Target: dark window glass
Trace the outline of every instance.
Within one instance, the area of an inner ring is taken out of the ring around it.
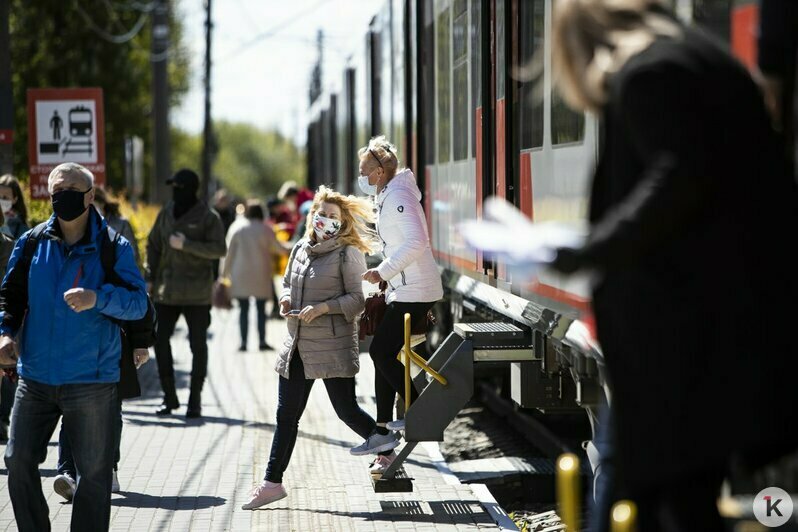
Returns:
[[[542,146],[543,140],[543,121],[544,117],[542,80],[542,59],[544,38],[544,0],[527,0],[519,3],[519,63],[531,72],[537,72],[541,74],[527,81],[521,82],[519,88],[519,106],[520,144],[522,149],[528,149]]]
[[[453,130],[454,146],[454,160],[460,160],[468,158],[468,116],[469,112],[468,107],[468,65],[467,61],[463,61],[459,66],[455,67],[453,74],[454,92]]]
[[[421,140],[424,144],[424,164],[431,164],[435,162],[437,150],[436,146],[435,123],[436,110],[435,103],[436,86],[435,81],[435,32],[433,8],[433,2],[424,2],[419,6],[420,10],[419,16],[423,17],[423,22],[421,38],[422,42],[419,47],[420,74],[421,88],[419,92],[420,104],[423,108],[422,126],[423,132]]]
[[[437,70],[438,152],[438,162],[449,162],[451,153],[451,122],[450,118],[451,94],[450,27],[450,12],[448,8],[438,15],[437,22],[437,39],[436,46]]]
[[[577,142],[582,142],[584,135],[585,120],[584,113],[574,111],[567,106],[558,91],[554,90],[552,93],[551,122],[552,134],[552,142],[554,145]]]
[[[476,110],[482,105],[481,90],[481,12],[481,0],[471,0],[470,26],[471,32],[471,51],[470,55],[471,69],[471,97],[472,101],[471,108],[472,126],[471,149],[474,156],[476,155],[476,129],[477,125],[476,118]]]
[[[504,98],[505,94],[505,76],[506,72],[505,55],[505,18],[504,14],[505,4],[505,0],[496,0],[495,7],[496,43],[496,70],[495,74],[496,78],[496,99]]]
[[[693,21],[698,24],[708,29],[718,37],[728,43],[730,38],[732,0],[693,0]]]
[[[453,26],[453,60],[456,66],[459,61],[465,60],[467,59],[468,33],[468,23],[467,14],[464,13],[456,18],[455,18]]]
[[[467,0],[454,0],[454,11],[453,15],[455,18],[465,13],[467,8],[467,4],[468,4]]]

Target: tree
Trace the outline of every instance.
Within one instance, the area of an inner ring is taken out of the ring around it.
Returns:
[[[11,0],[10,24],[12,73],[15,113],[14,167],[19,176],[26,176],[28,169],[26,94],[28,88],[97,86],[103,88],[104,98],[107,173],[109,185],[118,189],[124,186],[124,138],[135,134],[145,140],[145,154],[151,153],[150,145],[151,72],[149,6],[142,2],[99,0]],[[189,55],[182,42],[182,30],[179,17],[172,13],[171,17],[169,62],[171,105],[175,107],[188,89],[189,75]],[[146,163],[152,164],[149,154]]]
[[[229,190],[238,196],[262,198],[271,194],[275,194],[284,181],[293,180],[303,184],[305,180],[305,170],[304,155],[291,141],[275,131],[264,131],[248,124],[221,121],[214,124],[219,150],[213,168],[213,175]],[[174,168],[185,166],[196,169],[200,161],[200,135],[190,135],[177,129],[172,131]]]

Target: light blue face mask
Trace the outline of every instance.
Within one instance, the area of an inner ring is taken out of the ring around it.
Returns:
[[[371,196],[375,196],[377,193],[377,184],[371,185],[368,180],[368,176],[359,175],[358,178],[358,183],[359,187],[364,194]]]

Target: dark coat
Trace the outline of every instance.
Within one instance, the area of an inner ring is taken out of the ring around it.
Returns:
[[[795,265],[787,258],[796,241],[798,196],[794,182],[787,176],[760,94],[745,69],[705,35],[686,29],[683,39],[662,38],[631,59],[611,80],[609,100],[603,112],[604,142],[590,197],[591,230],[587,245],[575,254],[581,266],[592,266],[598,273],[593,299],[599,341],[604,349],[610,380],[620,478],[634,490],[706,468],[722,467],[733,452],[746,451],[765,460],[778,446],[790,447],[796,440],[798,397],[793,383],[798,372],[798,355],[792,334],[798,290]]]

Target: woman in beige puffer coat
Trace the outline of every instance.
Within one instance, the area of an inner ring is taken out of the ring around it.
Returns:
[[[366,270],[364,252],[371,249],[366,223],[373,222],[373,212],[368,202],[353,196],[345,196],[321,186],[316,195],[309,213],[306,234],[293,248],[283,280],[283,291],[280,299],[281,315],[287,318],[288,334],[279,352],[276,369],[280,375],[276,429],[264,481],[253,490],[252,496],[242,509],[253,509],[286,497],[286,492],[282,485],[282,476],[287,466],[297,437],[299,420],[305,407],[315,379],[322,379],[338,417],[360,436],[372,443],[368,449],[352,454],[388,453],[399,444],[394,434],[377,435],[375,421],[357,405],[354,377],[359,370],[359,350],[357,321],[365,306],[361,277]]]

